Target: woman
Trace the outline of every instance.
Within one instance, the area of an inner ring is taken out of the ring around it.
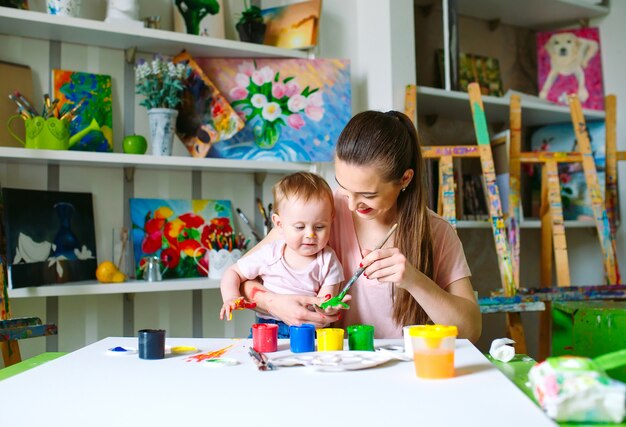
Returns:
[[[335,161],[335,177],[339,187],[334,196],[336,212],[330,243],[343,265],[345,277],[349,278],[360,265],[367,267],[351,289],[351,308],[337,316],[329,316],[307,309],[322,302],[320,298],[291,295],[277,295],[267,291],[257,282],[246,282],[243,293],[256,302],[258,308],[280,318],[288,324],[312,323],[321,328],[338,319],[341,327],[359,323],[375,325],[376,338],[398,338],[402,336],[402,326],[428,322],[455,325],[459,328],[459,337],[477,341],[481,332],[481,316],[469,278],[471,274],[467,265],[460,240],[450,225],[427,208],[426,192],[423,182],[423,163],[416,130],[410,120],[403,113],[367,111],[353,117],[343,130],[337,143]],[[398,230],[380,250],[371,251],[383,238],[394,223],[398,223]],[[277,238],[271,233],[266,240]]]

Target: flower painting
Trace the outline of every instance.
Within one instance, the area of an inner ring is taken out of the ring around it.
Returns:
[[[232,250],[235,237],[231,202],[227,200],[176,200],[131,198],[130,205],[132,228],[132,238],[137,277],[142,277],[146,257],[159,257],[163,278],[186,278],[207,276],[210,249],[223,249]]]
[[[12,288],[38,286],[77,281],[94,280],[97,264],[95,230],[92,197],[91,193],[58,192],[5,188],[2,191],[4,220],[6,228],[7,258],[9,281]]]
[[[212,146],[207,156],[236,159],[314,162],[331,161],[336,141],[341,131],[351,116],[351,94],[349,61],[333,59],[229,59],[197,58],[196,62],[246,122],[245,128],[229,140],[220,141]]]

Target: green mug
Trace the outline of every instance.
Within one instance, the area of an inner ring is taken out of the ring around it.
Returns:
[[[45,119],[40,116],[25,119],[25,127],[26,129],[25,140],[23,140],[10,129],[12,121],[23,116],[17,115],[10,117],[7,124],[8,132],[19,142],[26,148],[37,149],[60,150],[66,150],[81,139],[84,135],[93,130],[99,130],[99,126],[95,119],[85,128],[71,137],[69,135],[69,121],[53,117]]]

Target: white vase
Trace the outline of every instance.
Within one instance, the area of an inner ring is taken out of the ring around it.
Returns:
[[[67,16],[78,17],[80,12],[81,0],[48,0],[47,5],[48,13],[52,15],[60,15]]]
[[[156,108],[148,110],[149,123],[151,140],[152,154],[156,156],[171,156],[173,141],[176,125],[176,120],[178,113],[178,111],[174,109],[160,108]]]

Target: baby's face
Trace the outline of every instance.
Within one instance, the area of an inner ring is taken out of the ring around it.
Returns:
[[[326,246],[330,237],[330,231],[332,220],[332,208],[329,200],[315,198],[305,202],[299,199],[284,200],[281,204],[280,209],[280,213],[277,217],[277,224],[283,236],[288,247],[303,256],[312,256],[316,254]]]

